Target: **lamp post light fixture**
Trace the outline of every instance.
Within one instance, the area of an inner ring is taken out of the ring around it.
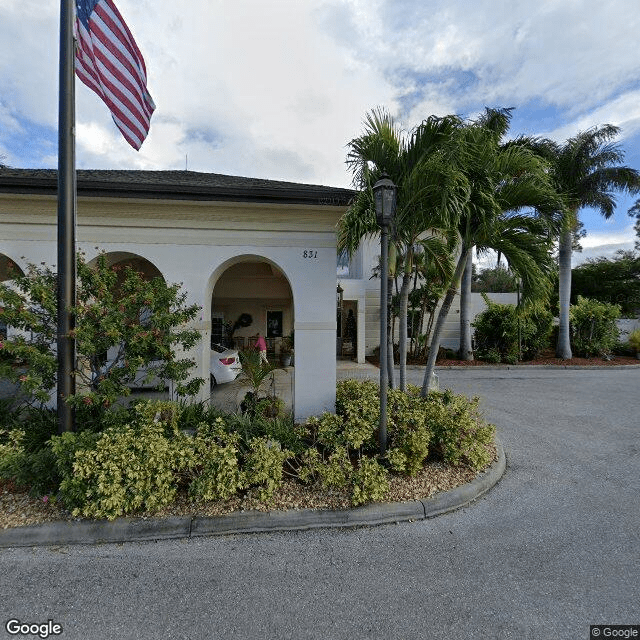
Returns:
[[[397,188],[386,173],[373,186],[377,222],[381,230],[381,265],[380,324],[380,402],[379,449],[381,457],[386,455],[387,439],[386,429],[387,425],[387,398],[388,374],[387,369],[388,365],[387,340],[387,324],[388,310],[387,306],[388,284],[388,230],[394,219],[396,207],[396,196]]]

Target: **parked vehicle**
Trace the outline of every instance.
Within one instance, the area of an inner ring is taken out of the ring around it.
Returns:
[[[212,344],[210,354],[210,381],[212,387],[218,384],[223,384],[235,380],[242,370],[238,351],[218,344]],[[157,387],[163,383],[157,376],[153,376],[148,380],[148,372],[146,367],[141,367],[136,374],[135,378],[128,386],[134,389],[151,389]],[[107,361],[103,367],[106,371],[112,362],[115,355],[110,352]],[[151,362],[148,368],[150,369],[161,364],[156,362]]]
[[[238,351],[218,344],[212,344],[210,355],[210,368],[211,386],[232,382],[241,373],[242,369]]]

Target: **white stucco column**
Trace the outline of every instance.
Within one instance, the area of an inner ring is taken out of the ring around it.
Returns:
[[[336,372],[336,352],[335,268],[336,260],[334,247],[320,248],[311,247],[307,249],[294,250],[294,269],[291,283],[294,300],[295,361],[294,398],[294,416],[297,421],[301,421],[312,415],[335,410]]]
[[[357,318],[357,363],[365,363],[365,351],[366,333],[365,329],[366,317],[366,305],[364,296],[358,299]]]

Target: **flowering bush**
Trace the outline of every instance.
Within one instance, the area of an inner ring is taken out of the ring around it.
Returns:
[[[76,372],[77,393],[68,400],[77,405],[92,405],[108,407],[120,397],[130,394],[129,385],[144,367],[148,375],[175,382],[178,395],[191,395],[198,390],[203,381],[189,378],[194,362],[191,358],[175,358],[175,349],[189,351],[200,338],[199,332],[187,326],[196,317],[198,306],[186,304],[186,295],[178,285],[167,285],[162,278],[147,279],[129,267],[108,266],[105,255],[101,254],[91,267],[79,253],[77,261],[77,304],[73,310],[76,320],[75,336],[79,366]],[[16,275],[11,284],[0,283],[3,322],[15,331],[1,343],[0,376],[18,384],[28,401],[48,402],[56,386],[57,274],[44,264],[38,266],[28,265],[27,275]],[[108,363],[105,354],[110,350],[117,353]]]

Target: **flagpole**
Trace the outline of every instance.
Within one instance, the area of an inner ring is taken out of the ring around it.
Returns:
[[[61,0],[60,23],[59,101],[58,155],[58,271],[57,310],[58,314],[57,333],[58,374],[57,379],[57,412],[59,433],[66,431],[75,431],[75,414],[73,408],[64,401],[75,392],[75,339],[71,332],[75,327],[75,319],[71,311],[76,301],[76,259],[75,255],[76,205],[75,134],[75,114],[74,47],[73,30],[75,19],[75,0]]]

